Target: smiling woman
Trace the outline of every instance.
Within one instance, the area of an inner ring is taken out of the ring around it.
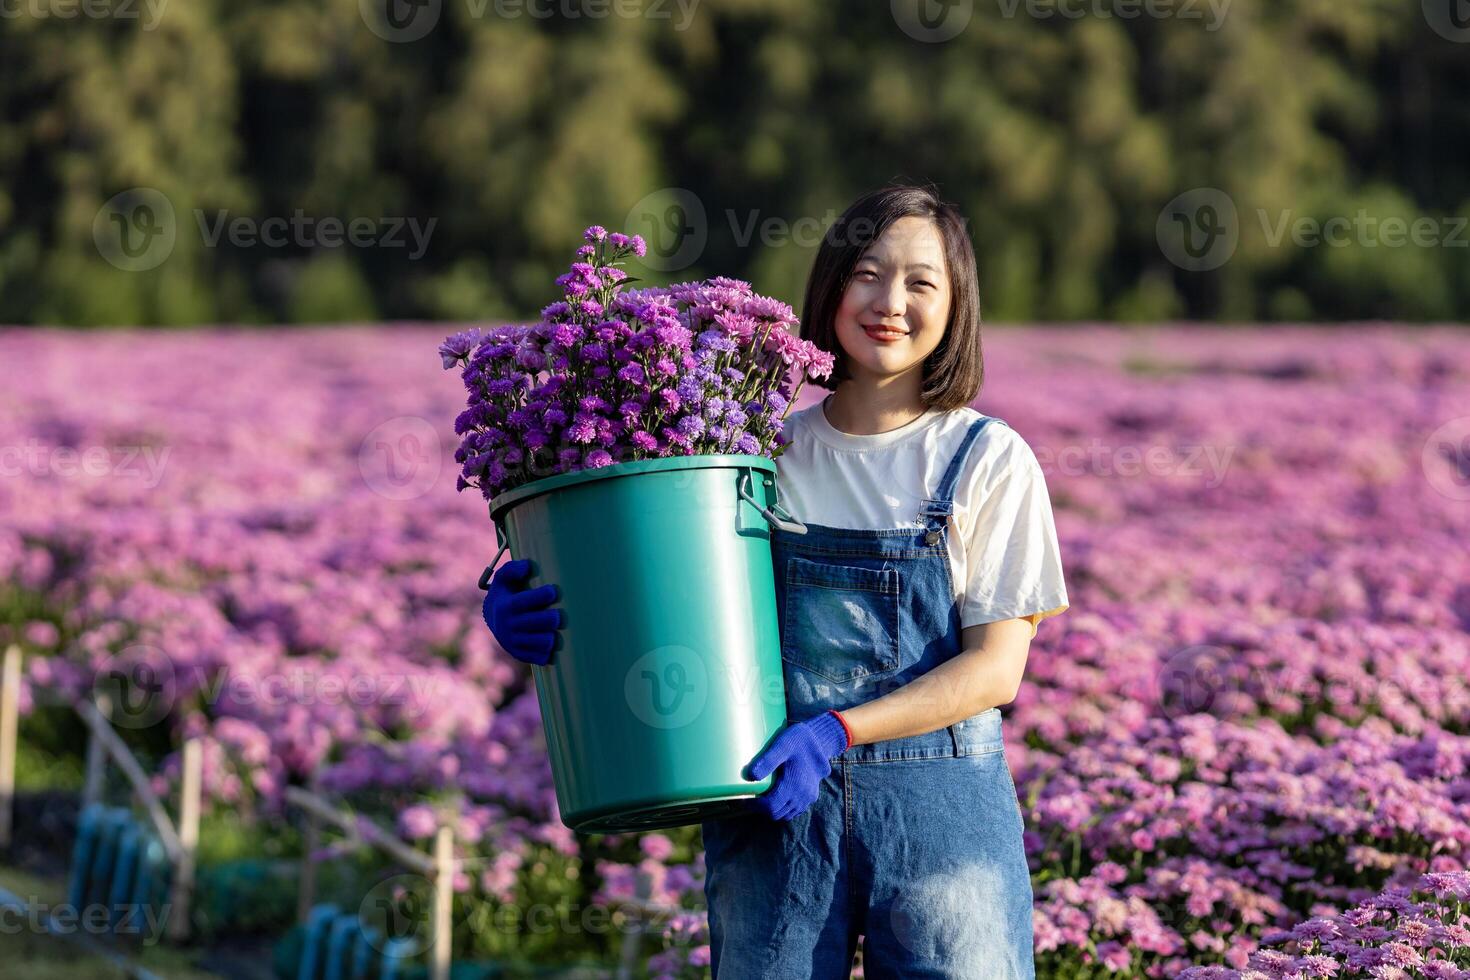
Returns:
[[[792,415],[789,446],[778,459],[779,481],[806,532],[771,531],[788,725],[750,766],[755,776],[778,775],[753,819],[719,818],[702,823],[714,975],[846,978],[861,936],[867,977],[976,977],[1017,980],[1034,978],[1031,889],[1015,787],[1006,764],[999,706],[1016,697],[1036,620],[1068,608],[1056,537],[1040,468],[1026,443],[1002,421],[971,409],[982,379],[975,263],[959,212],[923,187],[887,187],[860,199],[837,221],[816,258],[806,300],[802,335],[834,355],[833,395]],[[967,869],[963,882],[951,883],[955,868]]]
[[[840,393],[843,382],[859,376],[878,393],[875,402],[884,431],[902,424],[902,420],[881,417],[892,413],[886,395],[904,392],[914,378],[921,382],[918,397],[925,407],[943,410],[969,405],[984,382],[980,343],[980,307],[975,260],[962,215],[938,210],[932,194],[922,188],[902,187],[859,201],[831,230],[813,265],[805,296],[802,335],[833,354],[835,363],[830,386]],[[845,410],[847,398],[835,398],[834,423],[856,434],[867,434]]]

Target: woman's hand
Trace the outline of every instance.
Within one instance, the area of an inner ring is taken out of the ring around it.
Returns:
[[[543,666],[549,663],[559,629],[564,625],[563,610],[545,608],[557,598],[557,587],[549,583],[527,591],[523,584],[530,573],[531,563],[529,559],[507,561],[499,567],[489,585],[482,607],[485,622],[499,644],[514,658],[520,661]]]
[[[788,820],[805,811],[817,798],[822,780],[831,772],[831,758],[839,755],[850,746],[848,730],[837,711],[828,711],[809,719],[787,726],[749,766],[751,780],[759,780],[780,767],[774,788],[749,803],[751,809],[777,820]]]

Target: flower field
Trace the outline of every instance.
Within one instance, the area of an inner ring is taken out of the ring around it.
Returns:
[[[1036,897],[1038,977],[1204,976],[1470,977],[1464,870],[1470,866],[1470,333],[1365,326],[1277,329],[988,328],[982,411],[1006,419],[1036,450],[1052,492],[1072,608],[1040,628],[1019,699],[1006,709],[1009,757],[1021,795]],[[117,722],[137,744],[205,733],[205,789],[212,809],[247,813],[267,829],[283,819],[283,788],[310,781],[425,847],[442,812],[453,812],[466,871],[458,882],[456,956],[517,956],[536,963],[615,955],[621,935],[587,910],[613,908],[646,872],[656,900],[684,907],[649,945],[650,976],[706,976],[698,830],[580,838],[560,825],[527,669],[496,648],[481,620],[477,576],[496,548],[482,498],[456,491],[455,421],[464,389],[439,363],[443,324],[419,327],[75,334],[38,330],[0,332],[0,643],[19,642],[27,653],[23,710],[33,716],[55,695],[85,695],[114,674],[150,678],[150,695]],[[1445,921],[1417,912],[1406,896],[1428,873]],[[557,928],[532,928],[524,912],[551,909]],[[178,764],[168,756],[156,780],[166,790]]]

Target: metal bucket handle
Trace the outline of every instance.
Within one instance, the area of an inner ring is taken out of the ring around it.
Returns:
[[[495,567],[509,548],[509,542],[505,537],[499,522],[492,519],[494,526],[499,549],[490,563],[486,566],[479,579],[478,585],[481,590],[488,591],[490,581]]]
[[[774,527],[796,534],[806,534],[808,530],[805,525],[776,501],[771,509],[760,504],[746,489],[746,484],[750,477],[750,470],[745,470],[742,474],[742,480],[736,485],[739,496],[757,508],[768,522]]]

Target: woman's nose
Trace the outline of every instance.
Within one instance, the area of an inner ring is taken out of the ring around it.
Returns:
[[[881,284],[874,299],[873,309],[876,314],[886,317],[903,315],[906,310],[906,298],[905,285],[901,279],[892,279]]]

